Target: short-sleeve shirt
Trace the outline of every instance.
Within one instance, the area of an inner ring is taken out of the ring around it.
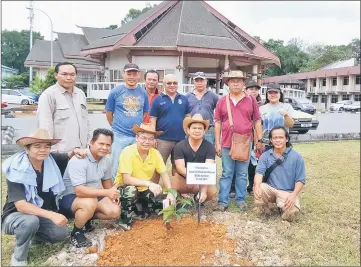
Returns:
[[[263,124],[263,138],[267,140],[265,144],[269,144],[269,134],[272,129],[279,126],[284,126],[287,131],[289,131],[289,128],[285,125],[285,121],[284,116],[282,116],[279,112],[281,108],[285,109],[289,115],[289,116],[293,117],[294,108],[288,103],[279,103],[275,105],[275,104],[268,103],[260,107],[260,111],[261,117]]]
[[[143,116],[145,112],[149,112],[149,105],[147,92],[143,88],[138,85],[135,89],[130,89],[125,86],[125,84],[122,84],[112,89],[108,97],[105,109],[113,113],[112,129],[116,134],[132,137],[136,136],[132,129],[134,124],[140,125],[143,121]]]
[[[214,111],[216,107],[216,105],[219,100],[219,96],[210,90],[207,90],[200,100],[198,99],[194,93],[195,92],[188,93],[186,96],[189,102],[189,103],[191,110],[191,115],[197,114],[197,113],[201,114],[204,120],[209,120],[210,122],[210,126],[214,126]]]
[[[152,105],[152,104],[154,100],[159,94],[159,90],[157,88],[154,95],[149,94],[148,90],[147,92],[149,104],[149,109],[151,109]],[[146,123],[150,123],[150,115],[151,114],[147,113],[144,119],[145,124]]]
[[[16,201],[24,200],[26,201],[25,191],[25,187],[23,184],[17,183],[12,182],[6,179],[7,187],[7,195],[4,207],[3,208],[2,221],[7,216],[12,213],[17,211],[15,204]],[[48,192],[43,192],[42,187],[43,181],[43,177],[44,173],[36,171],[37,177],[37,188],[38,196],[43,199],[43,204],[41,208],[48,210],[55,211],[57,210],[55,199],[55,197],[50,188]],[[51,155],[55,161],[58,166],[62,166],[67,164],[68,160],[68,155],[65,153],[51,153]]]
[[[304,160],[298,152],[291,148],[287,148],[285,152],[289,154],[286,159],[282,165],[277,166],[270,175],[268,179],[267,184],[279,190],[282,190],[290,192],[294,191],[295,185],[297,182],[301,182],[305,185],[306,176]],[[262,154],[258,162],[256,169],[256,173],[264,175],[266,171],[277,159],[276,155],[274,153],[274,149],[270,149]]]
[[[86,150],[86,157],[81,159],[74,157],[70,160],[64,174],[63,178],[66,189],[62,195],[63,196],[70,194],[74,194],[74,187],[82,185],[88,186],[94,188],[101,188],[101,180],[106,180],[111,179],[111,160],[108,154],[99,160],[100,161],[95,160],[88,147]]]
[[[239,102],[234,105],[233,101],[230,101],[232,115],[234,127],[234,132],[240,134],[251,134],[253,125],[252,116],[253,113],[253,120],[255,121],[260,119],[260,116],[258,104],[255,98],[252,96],[245,95]],[[228,116],[226,101],[226,96],[223,96],[218,102],[216,106],[215,115],[215,121],[220,121],[222,124],[222,144],[221,144],[223,148],[230,148],[232,141],[232,131],[230,127]]]
[[[173,159],[175,160],[184,159],[185,163],[185,167],[187,167],[187,162],[205,163],[206,159],[215,160],[216,153],[214,145],[212,144],[208,141],[204,139],[203,139],[202,143],[197,151],[194,151],[190,145],[188,139],[180,142],[175,145],[173,152]],[[172,164],[175,165],[174,161]]]
[[[187,98],[183,95],[179,94],[175,97],[174,102],[172,100],[167,94],[161,93],[153,102],[150,114],[150,118],[151,117],[157,118],[156,127],[156,131],[163,131],[162,135],[159,135],[158,139],[170,141],[174,141],[178,142],[185,139],[185,134],[183,128],[183,121],[186,115],[191,113],[190,107]]]
[[[139,153],[137,147],[137,143],[132,145],[128,146],[121,152],[119,160],[119,166],[116,178],[114,179],[122,185],[124,184],[123,179],[123,173],[130,174],[131,176],[140,180],[150,181],[152,178],[155,171],[160,174],[164,174],[167,170],[162,157],[158,150],[150,147],[147,158],[143,161]],[[141,187],[137,187],[138,191],[145,191],[148,187],[143,187],[139,186]]]

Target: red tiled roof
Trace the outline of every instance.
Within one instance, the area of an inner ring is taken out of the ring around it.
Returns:
[[[287,75],[268,77],[263,79],[264,84],[265,83],[277,83],[284,80],[289,79],[295,79],[302,80],[310,78],[320,78],[341,76],[354,75],[360,74],[360,66],[353,66],[351,67],[347,67],[331,69],[319,70],[308,72],[291,74]]]

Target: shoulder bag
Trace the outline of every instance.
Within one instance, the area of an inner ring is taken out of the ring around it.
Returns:
[[[282,157],[277,159],[270,167],[266,169],[265,175],[263,177],[262,181],[263,183],[267,183],[268,179],[270,175],[274,170],[276,168],[284,163],[287,158],[288,154],[292,149],[292,148],[286,153],[285,151],[282,156]]]

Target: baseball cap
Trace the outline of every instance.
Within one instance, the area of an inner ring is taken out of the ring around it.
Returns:
[[[278,84],[271,84],[267,85],[267,92],[272,91],[280,92],[281,90],[280,85]]]
[[[140,71],[138,65],[137,65],[133,63],[128,63],[130,64],[126,64],[123,69],[124,72],[133,70]]]
[[[202,79],[206,79],[206,77],[204,73],[205,72],[196,72],[194,75],[193,79],[201,78]]]

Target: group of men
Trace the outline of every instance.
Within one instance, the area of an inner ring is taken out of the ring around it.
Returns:
[[[44,91],[40,97],[37,110],[38,131],[17,141],[25,150],[8,159],[3,166],[8,185],[8,195],[2,218],[4,233],[16,235],[16,245],[12,259],[12,265],[25,265],[30,243],[37,239],[41,242],[56,242],[63,239],[67,234],[65,225],[68,218],[74,218],[74,226],[70,236],[71,243],[77,247],[88,247],[92,243],[84,234],[95,229],[90,220],[94,218],[106,220],[120,217],[122,223],[129,227],[135,218],[144,219],[162,209],[162,200],[166,198],[173,204],[177,201],[171,193],[163,194],[164,188],[172,188],[183,194],[194,194],[194,199],[200,206],[203,214],[205,201],[216,199],[217,185],[203,186],[200,193],[197,185],[191,186],[186,181],[188,162],[214,163],[217,155],[222,158],[222,175],[219,182],[218,204],[216,210],[225,211],[228,207],[232,181],[235,176],[236,204],[242,210],[247,210],[246,196],[249,161],[234,160],[229,154],[233,132],[244,134],[254,133],[254,148],[261,153],[265,150],[262,141],[262,127],[257,100],[244,92],[246,79],[241,71],[231,71],[225,80],[229,88],[230,110],[235,122],[231,130],[227,111],[226,96],[220,97],[207,87],[207,78],[203,72],[194,73],[194,90],[186,95],[178,94],[178,78],[171,73],[163,77],[163,91],[158,89],[159,75],[155,70],[144,73],[145,89],[138,85],[140,70],[136,64],[125,64],[123,71],[123,83],[111,90],[105,107],[107,120],[112,130],[98,129],[92,132],[89,122],[85,93],[75,86],[77,70],[73,64],[65,62],[56,65],[55,72],[57,83]],[[298,196],[305,182],[304,164],[301,156],[290,147],[288,132],[281,127],[271,132],[270,137],[274,149],[263,153],[257,167],[254,184],[255,203],[261,207],[265,213],[269,213],[268,202],[275,202],[282,211],[284,220],[291,217],[300,209]],[[286,156],[288,161],[270,174],[266,173],[274,162]],[[172,173],[168,174],[166,164],[171,157]],[[267,183],[261,181],[265,175],[269,176]],[[253,87],[260,88],[253,83],[248,83]]]

